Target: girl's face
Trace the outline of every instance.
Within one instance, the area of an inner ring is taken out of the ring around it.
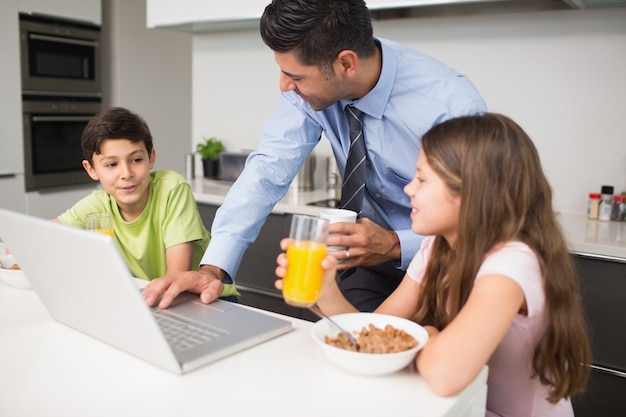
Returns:
[[[412,224],[411,228],[415,233],[423,235],[442,235],[452,246],[456,240],[460,210],[461,197],[451,192],[444,182],[432,169],[428,163],[425,155],[422,149],[419,155],[417,163],[416,176],[410,183],[405,186],[404,191],[410,198],[412,210],[411,215]]]
[[[128,221],[143,211],[147,203],[149,195],[150,172],[154,165],[155,159],[154,148],[150,156],[143,142],[134,143],[125,139],[108,139],[102,141],[99,154],[93,154],[93,166],[84,160],[82,164],[92,179],[99,181],[104,190],[115,199],[124,218]]]

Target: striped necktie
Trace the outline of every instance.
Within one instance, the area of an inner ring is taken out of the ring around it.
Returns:
[[[361,118],[364,113],[352,106],[346,106],[345,110],[350,130],[350,147],[344,173],[340,207],[354,211],[360,216],[362,210],[365,182],[366,152]]]
[[[346,106],[345,110],[350,130],[350,146],[343,181],[340,208],[351,210],[356,212],[359,218],[362,211],[365,181],[366,154],[361,117],[363,113],[359,110],[352,106]],[[354,273],[355,267],[347,270],[339,271],[338,274],[342,280]]]

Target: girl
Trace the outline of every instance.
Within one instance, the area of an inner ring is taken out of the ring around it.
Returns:
[[[569,396],[584,389],[589,374],[590,350],[573,264],[552,206],[550,187],[544,175],[536,149],[527,134],[511,119],[495,113],[452,119],[434,127],[424,135],[415,177],[404,189],[411,200],[412,231],[426,237],[400,285],[375,312],[412,319],[425,326],[431,338],[415,359],[419,372],[436,393],[447,396],[459,393],[474,379],[485,364],[489,366],[487,416],[574,416]],[[324,260],[325,282],[317,304],[329,315],[355,311],[337,288],[335,279],[336,259],[328,255]],[[288,262],[282,253],[278,259],[277,276],[282,279]],[[288,242],[284,239],[280,245],[284,250]],[[276,288],[283,287],[280,279]]]

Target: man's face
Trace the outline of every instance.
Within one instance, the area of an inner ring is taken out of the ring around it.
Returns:
[[[333,70],[333,74],[324,74],[317,66],[306,66],[301,64],[293,52],[289,52],[283,53],[275,52],[275,59],[281,71],[279,84],[280,90],[284,92],[293,90],[305,101],[309,103],[314,110],[319,111],[336,103],[346,95],[346,86]]]

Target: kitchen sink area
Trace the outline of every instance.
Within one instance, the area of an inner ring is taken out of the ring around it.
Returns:
[[[330,208],[339,208],[340,200],[335,198],[329,198],[327,199],[319,200],[307,203],[307,205],[319,207]]]

